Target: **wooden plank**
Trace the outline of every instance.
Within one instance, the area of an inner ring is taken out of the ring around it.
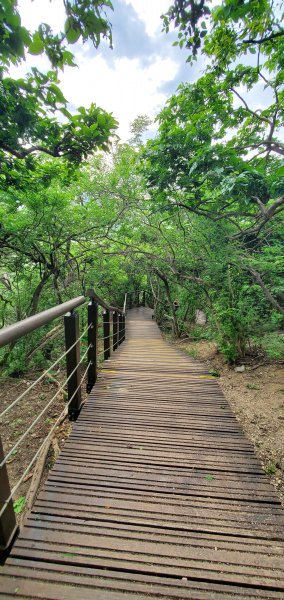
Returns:
[[[99,594],[104,593],[104,598],[114,600],[113,593],[117,594],[116,598],[129,600],[134,593],[137,600],[149,598],[153,600],[160,598],[187,600],[204,600],[209,598],[213,600],[231,600],[236,597],[236,600],[267,599],[267,590],[248,588],[198,581],[173,579],[166,577],[155,577],[143,574],[129,574],[91,568],[77,567],[75,572],[68,571],[64,565],[50,564],[26,560],[23,567],[20,560],[14,559],[7,569],[7,575],[3,581],[3,593],[0,598],[11,597],[16,585],[18,589],[17,597],[26,598],[21,593],[22,586],[26,584],[28,570],[30,574],[29,579],[32,583],[28,590],[30,594],[29,598],[45,598],[49,600],[77,600],[79,588],[84,600],[98,600],[103,596]],[[269,590],[269,596],[270,600],[282,598],[282,592]],[[39,583],[44,585],[39,589]],[[8,596],[10,589],[12,593]]]

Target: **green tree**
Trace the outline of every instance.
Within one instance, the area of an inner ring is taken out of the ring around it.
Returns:
[[[251,333],[266,322],[268,327],[281,323],[284,315],[282,277],[283,265],[279,243],[283,236],[283,223],[282,214],[284,209],[283,166],[284,145],[282,139],[283,115],[283,32],[280,7],[269,2],[247,3],[226,0],[212,10],[206,2],[187,2],[176,0],[164,17],[164,25],[167,31],[172,23],[179,29],[177,44],[189,48],[189,63],[202,53],[208,66],[204,75],[193,84],[182,84],[158,116],[159,128],[157,138],[148,141],[141,153],[141,170],[145,177],[152,210],[173,227],[180,229],[174,248],[184,243],[184,256],[179,270],[167,263],[157,266],[162,284],[165,278],[171,294],[176,284],[181,285],[184,273],[191,285],[200,287],[201,294],[191,293],[212,316],[224,352],[231,359],[244,354]],[[262,91],[266,93],[266,105],[256,106],[256,99]],[[193,254],[198,264],[198,271],[194,270]],[[203,244],[208,256],[200,250]],[[191,222],[195,228],[192,233]]]
[[[164,28],[167,33],[171,24],[179,30],[178,37],[179,41],[174,43],[189,49],[189,62],[197,58],[200,49],[218,62],[226,64],[243,54],[256,53],[259,47],[268,55],[275,49],[274,42],[282,41],[284,36],[283,19],[283,2],[272,2],[268,0],[252,1],[245,2],[241,0],[222,0],[219,5],[212,8],[211,2],[188,0],[175,0],[163,17]]]
[[[135,147],[139,147],[142,145],[143,141],[143,135],[151,124],[151,119],[146,115],[139,115],[131,122],[130,127],[130,131],[132,135],[132,138],[130,138],[129,143],[135,146]]]
[[[189,60],[196,59],[200,53],[204,56],[207,66],[207,77],[201,79],[203,87],[207,87],[206,106],[216,105],[217,99],[216,95],[220,94],[220,100],[225,103],[225,111],[227,115],[234,108],[233,119],[227,123],[227,127],[236,128],[237,132],[235,136],[239,152],[247,153],[251,149],[265,160],[273,153],[284,156],[284,146],[279,133],[283,124],[283,52],[284,48],[283,3],[266,0],[259,2],[241,2],[234,0],[223,0],[220,5],[211,9],[209,3],[203,2],[198,3],[181,0],[176,0],[164,17],[164,25],[167,31],[171,22],[179,29],[180,46],[186,45],[189,50]],[[263,92],[269,99],[265,106],[255,108],[255,100]]]
[[[102,37],[106,37],[111,45],[111,27],[105,9],[113,9],[110,0],[103,2],[96,0],[76,0],[72,2],[64,0],[66,18],[64,31],[54,33],[48,24],[41,24],[38,29],[32,33],[22,26],[16,2],[2,2],[0,9],[0,59],[2,65],[0,71],[0,153],[1,167],[0,174],[3,185],[9,184],[14,180],[16,185],[24,174],[35,168],[35,155],[42,152],[52,156],[65,158],[69,163],[77,165],[95,149],[107,150],[110,138],[114,133],[117,123],[113,116],[92,104],[89,109],[79,108],[78,113],[73,115],[67,109],[67,102],[59,86],[58,71],[67,66],[75,66],[74,56],[68,47],[80,39],[84,42],[90,40],[97,48]],[[49,59],[50,69],[44,74],[34,67],[25,78],[16,79],[9,76],[9,65],[22,63],[28,53],[34,55],[43,54]],[[58,118],[60,114],[64,117],[65,122]]]

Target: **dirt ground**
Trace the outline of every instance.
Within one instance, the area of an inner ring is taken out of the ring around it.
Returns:
[[[264,360],[256,359],[246,362],[244,372],[237,372],[225,362],[224,358],[217,352],[215,343],[208,341],[190,342],[184,341],[176,343],[177,347],[197,359],[205,362],[209,370],[220,374],[218,380],[223,392],[238,420],[242,425],[246,435],[254,445],[256,453],[261,460],[264,469],[278,493],[284,505],[284,373],[283,364],[276,361],[265,364],[261,364]]]

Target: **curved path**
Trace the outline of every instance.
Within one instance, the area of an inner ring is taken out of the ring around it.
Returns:
[[[103,371],[40,495],[13,549],[0,578],[0,598],[67,600],[214,599],[284,599],[284,512],[248,441],[228,405],[215,379],[209,376],[203,366],[168,345],[162,338],[148,308],[128,311],[127,340],[104,365]]]

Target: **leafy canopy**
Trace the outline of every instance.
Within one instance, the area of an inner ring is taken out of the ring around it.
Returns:
[[[189,63],[196,59],[200,50],[224,66],[237,57],[248,52],[255,54],[260,46],[267,55],[274,51],[273,41],[283,39],[284,34],[283,21],[283,5],[282,1],[271,2],[270,0],[247,1],[243,0],[224,0],[218,5],[212,8],[212,2],[203,0],[198,1],[192,0],[175,0],[163,17],[164,30],[168,32],[171,24],[179,30],[177,46],[189,48]]]
[[[4,185],[23,176],[25,169],[29,171],[34,168],[33,156],[40,151],[54,157],[62,157],[72,164],[78,164],[96,148],[107,150],[110,138],[117,126],[116,120],[102,109],[93,104],[88,109],[81,107],[74,116],[67,110],[67,101],[59,87],[58,71],[66,66],[75,67],[74,58],[69,46],[80,40],[84,43],[88,40],[97,48],[103,36],[112,44],[111,27],[106,11],[113,8],[110,0],[103,2],[96,0],[63,0],[66,16],[64,31],[55,33],[47,23],[42,23],[35,32],[29,32],[22,24],[16,1],[4,0],[0,8],[0,57],[1,61],[0,74],[0,176]],[[28,54],[35,55],[44,54],[50,62],[50,69],[44,73],[35,68],[24,78],[16,79],[8,75],[10,64],[19,65]]]
[[[258,236],[270,221],[284,209],[283,168],[284,147],[282,133],[284,112],[283,67],[284,31],[281,25],[281,6],[268,1],[252,2],[225,0],[211,10],[210,5],[203,1],[199,2],[176,0],[164,17],[164,25],[167,31],[172,23],[179,29],[178,37],[181,46],[186,45],[190,51],[189,60],[197,58],[199,51],[204,55],[207,65],[205,73],[193,84],[182,84],[158,116],[159,133],[156,139],[149,142],[144,154],[144,167],[149,184],[160,203],[172,209],[176,206],[181,206],[197,214],[217,220],[226,220],[235,227],[235,236],[252,241],[250,236]],[[263,101],[257,106],[259,95],[263,93]]]

